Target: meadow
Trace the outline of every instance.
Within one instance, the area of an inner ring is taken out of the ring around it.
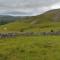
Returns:
[[[0,60],[60,60],[60,36],[19,36],[21,37],[11,38],[6,38],[0,39]]]

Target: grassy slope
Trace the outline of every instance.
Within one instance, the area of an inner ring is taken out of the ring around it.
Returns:
[[[21,30],[25,31],[36,32],[49,31],[52,29],[55,31],[57,30],[58,32],[60,29],[60,22],[50,22],[46,23],[48,22],[45,23],[33,24],[25,22],[21,22],[17,21],[16,22],[4,25],[0,26],[0,32],[6,32],[13,31],[11,32],[17,31],[21,31]],[[6,29],[5,30],[5,28],[6,28]]]
[[[5,32],[14,31],[21,31],[22,28],[24,31],[31,31],[35,32],[44,31],[50,31],[51,29],[55,30],[53,31],[60,30],[60,9],[58,9],[56,10],[49,11],[41,15],[33,17],[28,17],[20,21],[13,22],[5,25],[2,25],[0,28],[0,32],[4,32],[3,31]],[[6,28],[6,29],[5,30],[5,28]]]

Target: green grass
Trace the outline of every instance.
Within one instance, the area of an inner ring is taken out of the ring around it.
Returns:
[[[22,21],[24,22],[17,21],[15,22],[4,25],[0,26],[0,32],[15,32],[23,30],[23,31],[28,32],[26,31],[33,32],[40,32],[51,31],[52,28],[54,31],[60,31],[60,22],[51,22],[45,23],[47,22],[43,23],[35,24],[31,24],[31,22],[29,23]],[[6,29],[5,30],[5,28],[6,28]]]
[[[12,38],[4,39],[0,39],[0,60],[60,60],[60,36],[19,36],[21,37]]]

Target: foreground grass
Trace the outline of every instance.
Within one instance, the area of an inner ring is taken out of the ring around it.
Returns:
[[[19,37],[14,38],[0,39],[0,60],[60,60],[60,36],[21,36]]]

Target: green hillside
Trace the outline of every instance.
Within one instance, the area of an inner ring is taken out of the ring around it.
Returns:
[[[33,32],[37,32],[41,31],[39,32],[46,31],[50,31],[52,28],[54,31],[58,30],[59,32],[60,28],[60,9],[55,9],[57,10],[52,10],[40,15],[31,17],[27,17],[23,19],[17,19],[17,21],[3,25],[0,27],[0,32],[4,32],[2,31],[6,32],[13,31],[23,31],[21,30],[25,31],[27,31],[31,32],[29,31]]]

